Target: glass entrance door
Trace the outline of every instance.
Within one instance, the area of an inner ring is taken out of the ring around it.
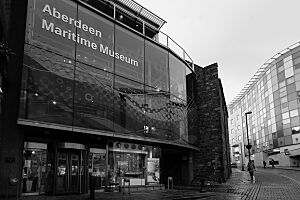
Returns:
[[[44,149],[25,148],[23,157],[24,161],[23,170],[23,175],[21,187],[21,192],[22,190],[23,195],[34,195],[43,194],[45,191],[46,169],[46,162],[47,154],[45,149]],[[30,143],[33,144],[35,143]]]
[[[72,150],[60,149],[62,150],[58,150],[57,161],[57,167],[56,188],[56,192],[57,194],[64,193],[81,193],[82,191],[83,184],[80,182],[83,182],[85,177],[84,178],[84,173],[81,174],[79,173],[84,171],[84,168],[83,163],[84,158],[82,154],[82,151],[78,150]]]

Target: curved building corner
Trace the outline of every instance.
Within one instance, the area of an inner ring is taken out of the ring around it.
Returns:
[[[263,166],[263,161],[267,162],[267,167],[272,166],[272,162],[275,166],[284,167],[299,167],[300,159],[300,118],[299,120],[300,96],[300,43],[298,42],[280,52],[272,57],[263,65],[235,99],[228,105],[229,117],[228,125],[229,127],[229,134],[231,149],[231,161],[236,162],[239,166],[246,165],[249,159],[254,160],[257,166]],[[248,139],[251,146],[250,152],[245,148],[248,143]],[[252,112],[247,115],[247,120],[246,122],[246,112]],[[248,138],[247,135],[247,127],[248,129]]]

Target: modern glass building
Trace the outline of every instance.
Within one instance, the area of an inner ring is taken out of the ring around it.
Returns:
[[[159,31],[165,21],[134,1],[126,0],[73,1],[69,0],[52,1],[48,0],[28,0],[28,4],[16,8],[20,9],[16,27],[20,31],[13,34],[25,36],[22,45],[16,41],[15,46],[20,52],[11,62],[16,62],[15,67],[16,77],[12,87],[7,89],[7,99],[12,99],[4,105],[11,105],[11,111],[3,113],[3,131],[1,153],[4,159],[1,172],[1,183],[7,183],[6,176],[18,178],[21,192],[25,195],[36,194],[52,194],[87,193],[89,186],[90,178],[94,176],[94,183],[97,190],[111,190],[125,184],[124,180],[128,180],[130,185],[142,188],[160,186],[167,181],[167,177],[172,176],[175,184],[189,183],[192,177],[191,152],[198,149],[189,142],[189,129],[192,125],[188,115],[195,108],[193,100],[193,79],[188,77],[194,75],[193,62],[182,48],[170,38]],[[12,186],[8,184],[7,191],[15,191]],[[14,171],[10,170],[9,166],[14,166]],[[26,20],[21,18],[23,13]]]
[[[231,149],[231,161],[236,162],[240,165],[248,163],[250,153],[250,159],[254,160],[256,165],[262,166],[264,160],[269,165],[273,160],[275,165],[291,167],[299,166],[300,160],[300,121],[299,117],[300,107],[300,43],[298,42],[275,55],[262,65],[254,76],[232,102],[228,105],[229,119],[229,133]],[[251,147],[249,152],[245,147],[248,143],[248,139]],[[246,118],[246,112],[253,112],[248,114]]]

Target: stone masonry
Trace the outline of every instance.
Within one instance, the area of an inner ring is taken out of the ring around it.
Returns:
[[[210,180],[214,180],[218,182],[225,182],[227,178],[229,178],[231,171],[230,164],[228,130],[227,119],[228,117],[225,99],[221,82],[218,76],[218,64],[216,63],[205,67],[195,66],[196,80],[196,98],[197,109],[198,131],[192,133],[197,139],[194,144],[201,150],[193,154],[193,165],[194,177],[193,184],[198,184],[201,179]]]

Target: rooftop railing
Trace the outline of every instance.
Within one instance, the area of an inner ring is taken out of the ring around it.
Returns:
[[[111,9],[113,9],[113,14],[109,15],[96,8],[89,6],[88,0],[82,0],[81,3],[104,15],[117,21],[128,28],[139,34],[142,34],[148,38],[162,45],[170,50],[178,56],[194,71],[194,63],[192,59],[186,51],[168,35],[160,31],[160,28],[167,22],[139,4],[132,0],[97,0],[102,1],[109,3],[111,5]],[[129,16],[130,22],[127,23],[120,18],[120,11]],[[156,34],[150,35],[145,34],[145,30],[150,28]],[[138,28],[141,24],[143,29]],[[127,25],[130,23],[131,26]],[[133,23],[137,23],[134,25]]]

